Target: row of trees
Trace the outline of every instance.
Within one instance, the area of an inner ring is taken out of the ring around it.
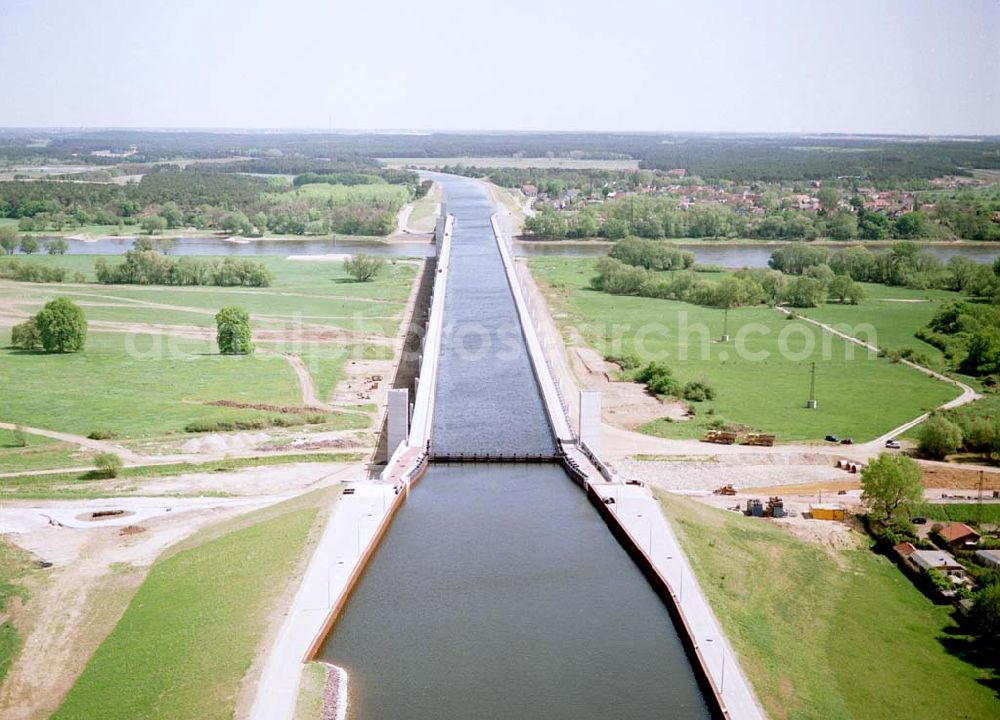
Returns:
[[[27,235],[19,238],[13,227],[3,225],[0,229],[0,254],[13,254],[18,250],[22,253],[28,255],[36,253],[43,249],[51,255],[64,254],[68,248],[68,243],[62,238],[52,238],[41,244],[36,238]]]
[[[187,256],[179,257],[164,255],[148,249],[132,249],[126,252],[124,263],[112,266],[102,257],[95,262],[95,272],[99,283],[106,284],[174,285],[182,286],[197,285],[266,287],[273,281],[273,275],[263,263],[253,260],[229,258],[207,261]]]
[[[809,266],[800,275],[791,276],[773,269],[744,269],[715,282],[704,279],[690,269],[693,265],[693,255],[668,244],[644,239],[628,239],[619,242],[608,255],[596,263],[597,274],[592,280],[592,287],[609,293],[679,300],[714,307],[729,308],[763,303],[776,304],[783,303],[798,307],[814,307],[833,299],[842,303],[858,304],[864,297],[863,288],[847,275],[837,275],[826,265]]]
[[[1000,372],[1000,308],[996,304],[988,305],[960,301],[944,304],[928,324],[917,332],[917,337],[940,349],[952,365],[961,373],[974,376],[992,375]]]
[[[895,243],[887,252],[873,252],[864,246],[856,245],[832,251],[825,247],[799,243],[788,244],[775,250],[769,261],[769,267],[791,274],[802,274],[812,267],[826,265],[837,275],[846,275],[859,282],[871,282],[917,289],[943,289],[963,292],[982,297],[992,297],[1000,285],[996,268],[957,256],[950,258],[946,264],[911,241]]]

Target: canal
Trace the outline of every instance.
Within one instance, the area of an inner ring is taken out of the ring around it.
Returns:
[[[611,717],[696,719],[709,717],[707,707],[665,606],[580,491],[558,465],[432,465],[396,517],[320,653],[322,658],[346,669],[350,677],[349,716],[356,719],[539,718],[586,720]],[[554,444],[488,220],[492,207],[478,182],[441,175],[455,223],[432,439],[435,453],[486,452],[552,454]]]

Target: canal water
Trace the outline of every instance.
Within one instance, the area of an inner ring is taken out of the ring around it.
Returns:
[[[594,720],[610,718],[708,718],[708,711],[679,638],[664,605],[584,496],[557,464],[432,465],[399,512],[320,653],[323,659],[345,668],[349,675],[349,716],[353,719],[547,718],[553,720]],[[435,452],[552,453],[554,443],[523,341],[517,329],[515,310],[489,223],[492,207],[478,183],[444,175],[449,212],[456,217],[445,317],[451,331],[443,342],[432,437]],[[461,343],[458,335],[466,324],[478,325],[479,346]]]

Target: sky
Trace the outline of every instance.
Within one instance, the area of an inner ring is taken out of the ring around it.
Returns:
[[[711,0],[503,0],[0,0],[0,127],[138,127],[745,132],[826,132],[916,134],[1000,134],[1000,0]]]

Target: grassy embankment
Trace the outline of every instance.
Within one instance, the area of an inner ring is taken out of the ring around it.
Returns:
[[[716,400],[692,404],[698,415],[685,422],[653,421],[638,429],[649,434],[675,438],[698,438],[718,419],[777,434],[779,441],[822,439],[828,432],[853,438],[856,442],[873,438],[958,395],[957,389],[887,359],[870,357],[866,351],[800,320],[789,320],[770,307],[737,308],[729,312],[729,343],[716,343],[723,330],[723,311],[675,301],[611,295],[589,289],[594,260],[577,258],[532,258],[528,264],[546,292],[564,336],[574,327],[591,347],[603,354],[644,356],[666,362],[681,382],[705,380],[716,390]],[[850,325],[866,322],[881,326],[877,305],[870,303],[850,308],[854,314]],[[810,364],[816,361],[818,410],[804,409],[810,386]],[[900,303],[905,307],[924,313],[921,305]]]
[[[413,202],[413,208],[406,225],[412,230],[428,233],[433,232],[436,222],[439,208],[442,198],[441,186],[435,183],[425,196]]]
[[[888,559],[863,548],[829,549],[796,537],[772,523],[705,506],[691,500],[662,493],[659,500],[677,533],[702,587],[736,651],[744,671],[770,717],[827,720],[855,718],[869,720],[963,718],[967,720],[994,718],[1000,713],[1000,678],[959,658],[967,639],[955,631],[948,609],[935,605],[918,591]]]
[[[204,530],[173,548],[155,564],[113,631],[97,650],[53,717],[58,720],[96,717],[127,720],[146,718],[232,718],[245,676],[261,644],[276,602],[287,592],[307,547],[315,543],[321,524],[318,509],[320,499],[328,505],[334,496],[327,491],[319,498],[316,493]]]
[[[305,362],[321,399],[329,397],[349,359],[390,358],[391,348],[369,342],[364,336],[393,337],[397,333],[408,294],[418,272],[415,263],[388,264],[374,283],[350,282],[341,263],[289,261],[270,257],[261,259],[274,272],[275,282],[269,288],[235,288],[35,284],[0,280],[0,302],[29,314],[54,297],[65,296],[80,304],[89,320],[120,323],[109,332],[91,328],[85,352],[65,355],[26,353],[9,348],[9,329],[0,329],[0,377],[7,378],[0,420],[85,435],[95,431],[113,432],[119,442],[179,435],[188,423],[244,420],[276,415],[260,411],[207,405],[218,400],[288,406],[301,406],[301,392],[295,373],[283,358],[260,352],[251,357],[220,357],[213,341],[146,333],[146,325],[185,325],[185,332],[214,331],[214,313],[224,305],[240,305],[250,312],[254,327],[279,333],[288,340],[257,343],[261,349],[298,354]],[[68,449],[60,444],[14,449],[0,437],[0,466],[6,471],[65,467]],[[81,271],[92,281],[94,256],[43,256],[30,260]],[[369,419],[357,409],[327,415],[323,429],[366,428]],[[296,329],[302,325],[313,337],[327,335],[328,340],[296,340]],[[338,341],[345,330],[358,336]]]
[[[16,582],[34,567],[28,553],[0,537],[0,682],[2,682],[20,648],[22,641],[13,622],[8,617],[10,604],[15,597],[26,603],[29,599],[27,592]]]

